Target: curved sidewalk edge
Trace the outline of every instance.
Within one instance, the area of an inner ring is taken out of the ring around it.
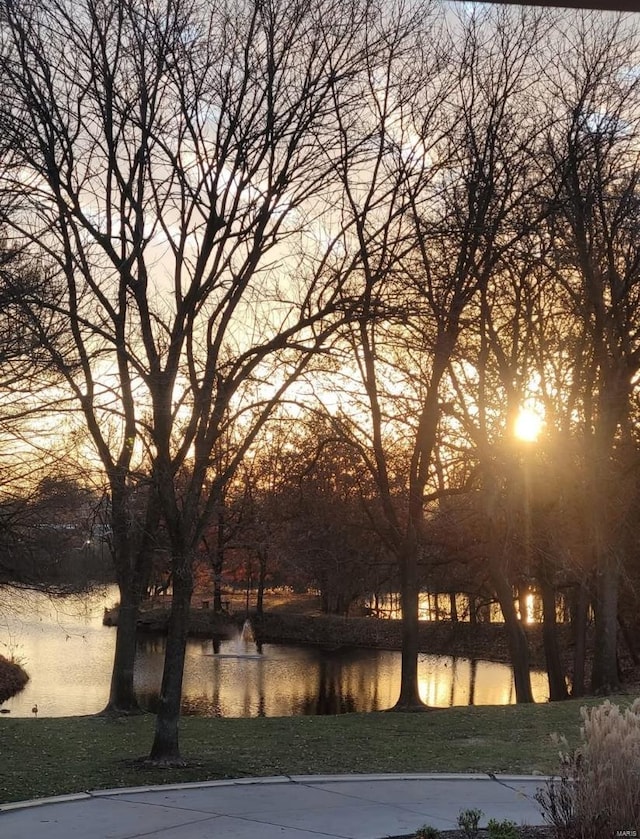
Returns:
[[[0,812],[16,810],[47,805],[60,804],[100,797],[169,791],[202,789],[259,784],[263,785],[288,783],[313,784],[366,781],[370,782],[389,781],[436,781],[449,780],[476,781],[496,780],[503,783],[516,783],[520,781],[533,782],[541,785],[550,780],[553,776],[539,775],[519,775],[484,773],[378,773],[373,774],[298,775],[259,776],[166,784],[101,789],[12,802],[0,803]]]
[[[248,778],[96,791],[0,805],[0,836],[4,839],[121,839],[233,839],[353,839],[379,839],[383,837],[412,835],[425,824],[440,830],[455,829],[459,811],[470,808],[482,810],[484,822],[493,819],[531,825],[544,824],[534,797],[538,788],[548,780],[546,776],[423,774],[406,774],[333,775]]]

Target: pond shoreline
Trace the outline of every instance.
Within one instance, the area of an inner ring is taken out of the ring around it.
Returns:
[[[5,658],[4,656],[0,655],[0,704],[10,698],[23,689],[29,680],[29,677],[25,670],[18,664]]]
[[[250,617],[256,640],[263,645],[267,643],[317,646],[330,650],[354,647],[395,650],[401,650],[401,620],[368,617],[346,617],[331,615],[286,614],[266,612],[262,615],[251,614]],[[419,627],[419,652],[437,655],[447,655],[509,664],[510,660],[503,624],[441,621],[421,621]],[[244,616],[217,614],[207,609],[191,608],[190,637],[224,640],[235,637],[244,620]],[[147,634],[166,634],[170,609],[166,604],[143,609],[138,622],[138,631]],[[541,625],[529,625],[524,627],[530,642],[531,667],[545,669],[545,660]],[[563,657],[570,659],[572,654],[571,629],[569,625],[559,625],[558,632]],[[112,626],[117,625],[117,608],[105,610],[104,624]]]

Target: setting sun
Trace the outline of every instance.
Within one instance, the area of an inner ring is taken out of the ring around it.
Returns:
[[[530,409],[524,408],[520,410],[516,419],[514,429],[515,436],[519,439],[525,441],[532,442],[536,440],[540,434],[543,424],[543,419],[538,413]]]

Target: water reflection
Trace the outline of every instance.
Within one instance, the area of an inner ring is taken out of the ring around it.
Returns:
[[[239,655],[235,642],[223,642],[214,650],[213,642],[193,639],[188,641],[183,694],[183,714],[210,716],[280,716],[379,710],[391,707],[396,702],[400,681],[400,653],[386,650],[356,649],[329,652],[309,647],[263,645],[262,655]],[[102,626],[102,609],[115,599],[113,590],[101,592],[86,601],[52,603],[38,594],[27,599],[19,613],[0,612],[0,645],[0,652],[16,654],[32,677],[25,690],[2,705],[14,716],[31,716],[31,709],[37,702],[40,716],[64,716],[96,713],[106,706],[116,630]],[[512,703],[515,698],[511,668],[503,665],[422,654],[418,660],[421,699],[433,706]],[[154,711],[161,682],[165,641],[163,637],[144,637],[139,641],[135,685],[143,705]],[[546,675],[539,671],[532,674],[534,696],[538,702],[548,698]]]
[[[0,652],[7,657],[13,656],[24,666],[30,677],[25,689],[2,705],[14,716],[31,716],[31,708],[37,703],[40,717],[92,714],[104,708],[108,698],[110,674],[113,661],[115,634],[102,626],[103,609],[117,598],[115,587],[107,587],[87,596],[51,600],[42,594],[3,591],[0,600]]]
[[[327,652],[319,649],[290,646],[264,645],[261,658],[233,656],[223,641],[220,658],[211,654],[211,642],[191,641],[188,646],[184,685],[183,713],[187,715],[236,717],[281,716],[375,711],[392,707],[396,700],[400,681],[400,654],[392,651],[361,649]],[[511,668],[505,665],[459,658],[421,654],[419,658],[420,693],[423,701],[434,707],[475,704],[509,704],[516,701]],[[157,695],[161,677],[161,660],[158,664],[158,643],[163,644],[163,639],[140,643],[137,688],[142,701],[152,711],[157,707]],[[545,701],[548,695],[546,675],[538,670],[531,674],[535,701]]]

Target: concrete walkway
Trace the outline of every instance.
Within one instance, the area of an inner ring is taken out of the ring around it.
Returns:
[[[293,776],[102,791],[16,804],[0,805],[0,838],[5,839],[170,839],[318,839],[370,839],[409,834],[426,823],[441,830],[454,829],[460,809],[479,808],[485,813],[481,826],[490,818],[509,819],[519,824],[537,825],[544,823],[533,793],[547,780],[542,777],[466,775],[349,775],[345,776]]]

